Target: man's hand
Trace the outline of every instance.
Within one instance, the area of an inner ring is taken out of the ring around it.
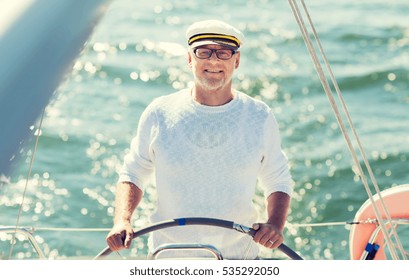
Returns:
[[[114,225],[114,226],[109,233],[106,239],[108,245],[112,251],[118,251],[124,249],[129,249],[131,245],[132,242],[133,232],[132,226],[128,223],[118,223],[120,224]]]
[[[267,248],[272,249],[276,248],[283,243],[284,239],[282,232],[272,225],[267,223],[255,223],[257,224],[253,224],[253,229],[257,231],[253,239],[256,242],[266,247]]]
[[[129,249],[131,245],[133,234],[133,230],[131,224],[132,214],[139,203],[143,195],[142,191],[134,184],[130,182],[122,182],[117,184],[115,203],[114,225],[109,233],[106,238],[107,243],[112,251],[118,251],[122,249]]]
[[[257,223],[253,224],[253,229],[257,231],[253,239],[256,242],[266,247],[266,248],[273,249],[278,247],[282,244],[284,240],[283,233],[285,223],[290,203],[290,196],[286,193],[278,191],[270,194],[267,199],[267,210],[268,218],[266,223]]]

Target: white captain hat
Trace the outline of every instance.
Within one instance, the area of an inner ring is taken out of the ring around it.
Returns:
[[[206,20],[202,21],[196,22],[189,26],[186,32],[186,35],[189,45],[193,48],[203,45],[213,44],[217,44],[232,48],[237,50],[243,43],[244,39],[244,36],[241,31],[234,27],[222,21],[218,20]]]

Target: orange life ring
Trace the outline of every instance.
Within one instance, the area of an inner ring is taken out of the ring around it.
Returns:
[[[401,219],[409,219],[409,184],[405,184],[390,188],[383,191],[381,193],[385,205],[392,219],[400,218]],[[352,260],[359,260],[363,254],[373,233],[377,227],[377,223],[363,223],[352,225],[349,238],[350,252],[350,256]],[[366,221],[369,219],[376,219],[375,212],[369,199],[368,199],[357,212],[355,216],[355,221]],[[387,259],[384,248],[384,236],[381,230],[374,240],[374,244],[369,244],[369,248],[375,245],[377,250],[373,260],[383,260]],[[379,209],[382,209],[378,195],[374,195],[374,200]],[[384,218],[387,216],[380,210],[382,217]]]

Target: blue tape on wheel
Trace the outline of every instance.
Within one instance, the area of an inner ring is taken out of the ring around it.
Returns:
[[[182,218],[184,219],[178,219],[178,225],[181,226],[185,226],[186,224],[186,219]]]

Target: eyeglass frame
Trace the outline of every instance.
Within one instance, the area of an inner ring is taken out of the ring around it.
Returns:
[[[213,53],[215,53],[217,58],[221,60],[228,60],[232,58],[238,51],[230,48],[218,49],[212,49],[201,47],[197,47],[192,50],[195,56],[199,59],[208,59],[212,57]],[[202,58],[197,56],[196,51],[199,49],[205,49],[210,51],[210,53],[208,57]],[[221,50],[225,51],[226,50],[230,50],[231,52],[231,56],[228,58],[220,58],[218,55],[217,51],[221,51]]]

